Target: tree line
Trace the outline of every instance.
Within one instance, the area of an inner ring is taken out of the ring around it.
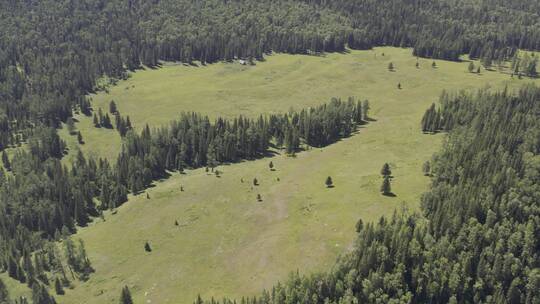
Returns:
[[[421,198],[421,214],[403,210],[388,218],[383,216],[376,222],[364,224],[360,219],[355,227],[358,235],[351,253],[345,253],[330,271],[303,276],[295,272],[283,283],[279,283],[256,297],[246,297],[236,300],[226,298],[222,300],[196,298],[194,303],[252,304],[279,303],[534,303],[540,302],[540,207],[539,203],[540,187],[540,117],[540,87],[526,86],[513,94],[505,90],[493,93],[482,91],[475,94],[443,94],[452,106],[441,112],[453,113],[456,118],[449,128],[449,135],[441,151],[434,156],[427,171],[432,178],[431,188]],[[461,119],[456,119],[460,114],[467,114]]]

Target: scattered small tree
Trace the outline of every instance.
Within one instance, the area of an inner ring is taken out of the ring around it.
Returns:
[[[150,244],[147,242],[145,242],[144,248],[146,252],[151,252],[152,250]]]
[[[430,162],[428,161],[426,161],[423,165],[422,169],[424,174],[424,176],[430,176],[431,174],[431,169]]]
[[[259,184],[257,178],[254,178],[253,180],[253,184],[254,186],[258,186]]]
[[[274,165],[272,161],[270,161],[269,166],[270,170],[273,171],[274,169]]]
[[[96,128],[99,128],[100,126],[99,120],[96,114],[94,112],[93,119],[93,123]]]
[[[260,194],[257,194],[257,201],[261,202],[262,200],[262,198]]]
[[[382,168],[381,170],[381,174],[383,177],[387,177],[391,176],[392,172],[391,173],[390,165],[387,163],[385,163]]]
[[[394,70],[394,66],[392,62],[391,61],[388,65],[388,69],[389,71],[393,71]]]
[[[436,68],[437,66],[437,65],[435,61],[433,61],[432,64],[432,68]]]
[[[80,131],[78,131],[77,134],[77,140],[79,144],[84,144],[84,141],[82,135]]]
[[[419,67],[420,66],[418,60],[415,65],[418,70]]]
[[[109,112],[112,114],[116,114],[117,112],[117,107],[115,102],[113,101],[115,100],[111,100],[109,104]]]
[[[179,226],[179,224],[177,220],[175,220],[175,224],[174,222],[175,226]]]
[[[473,62],[470,62],[468,66],[468,69],[469,73],[473,73],[475,68],[475,66]]]
[[[122,289],[120,300],[120,304],[133,304],[133,300],[129,289],[127,286],[123,286],[125,287]]]
[[[332,188],[333,186],[333,181],[331,177],[329,176],[328,176],[325,182],[327,188]]]
[[[398,83],[397,88],[398,86],[398,90],[399,89],[403,88],[401,87],[401,83]]]
[[[356,224],[355,226],[356,230],[357,233],[361,232],[363,228],[363,221],[360,219],[359,219]]]
[[[481,68],[482,67],[478,66],[476,72],[478,74],[482,73],[481,72]]]
[[[383,182],[381,186],[381,191],[383,195],[390,195],[392,194],[391,189],[390,177],[389,176],[385,176],[383,180]]]

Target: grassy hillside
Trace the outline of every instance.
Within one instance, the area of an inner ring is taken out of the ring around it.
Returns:
[[[95,108],[107,109],[109,100],[114,99],[123,115],[130,115],[135,127],[157,126],[175,118],[180,111],[198,111],[213,116],[254,115],[321,104],[333,96],[368,98],[372,106],[371,116],[376,120],[351,137],[328,147],[299,153],[296,158],[279,155],[272,158],[277,171],[269,171],[267,159],[219,167],[224,172],[220,179],[201,170],[190,171],[185,175],[176,174],[147,191],[151,199],[144,194],[131,198],[115,215],[110,214],[73,236],[84,240],[96,273],[89,280],[57,298],[59,303],[116,303],[122,286],[129,285],[137,303],[191,303],[199,292],[206,297],[248,295],[256,293],[297,269],[303,273],[327,269],[354,239],[354,224],[360,218],[368,222],[404,206],[416,210],[419,197],[430,181],[422,175],[421,166],[439,147],[442,135],[423,135],[419,129],[419,122],[426,108],[435,101],[442,90],[469,89],[487,86],[514,86],[527,80],[511,80],[509,75],[497,72],[467,73],[468,62],[461,63],[437,61],[437,68],[432,68],[430,60],[419,59],[420,68],[415,67],[416,60],[408,49],[378,48],[371,51],[355,51],[348,54],[332,54],[322,57],[275,55],[254,66],[223,63],[200,67],[166,64],[163,68],[134,73],[130,79],[110,88],[110,94],[101,93],[93,97]],[[88,154],[111,157],[117,154],[121,142],[116,130],[94,129],[89,118],[79,117],[78,127],[87,143],[81,147]],[[379,171],[384,162],[391,163],[395,178],[392,185],[396,197],[385,197],[378,194],[381,181]],[[332,176],[336,187],[331,189],[323,187],[326,176]],[[147,240],[154,250],[148,254],[143,247]],[[76,149],[75,139],[69,136],[71,151]],[[386,67],[392,62],[397,70],[390,72]],[[253,177],[260,181],[260,186],[252,186]],[[263,201],[257,203],[256,194],[261,194]]]

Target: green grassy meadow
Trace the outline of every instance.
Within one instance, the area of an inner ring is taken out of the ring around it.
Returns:
[[[99,219],[73,236],[84,240],[95,271],[88,282],[80,283],[64,295],[55,297],[59,303],[117,303],[123,285],[130,287],[136,303],[191,303],[199,293],[205,297],[235,297],[254,294],[287,277],[288,273],[296,270],[305,274],[330,268],[337,256],[349,248],[355,236],[354,227],[357,220],[371,221],[392,213],[397,208],[417,209],[422,192],[428,188],[429,178],[422,176],[421,165],[439,149],[444,135],[423,135],[420,130],[420,120],[427,107],[438,98],[442,90],[485,88],[514,87],[529,80],[511,79],[508,74],[493,71],[471,74],[467,72],[467,62],[436,61],[438,68],[431,68],[432,60],[418,59],[421,68],[415,68],[416,59],[409,49],[377,48],[373,50],[321,56],[273,55],[251,67],[226,62],[197,67],[166,63],[162,68],[136,72],[128,79],[92,97],[94,109],[101,107],[106,111],[110,100],[115,100],[122,115],[129,115],[135,127],[163,125],[178,116],[181,111],[198,111],[214,117],[280,112],[325,103],[333,96],[345,98],[352,96],[370,100],[373,121],[353,136],[325,148],[307,150],[292,158],[284,155],[218,167],[223,173],[219,179],[201,169],[188,171],[185,175],[175,174],[146,191],[149,195],[130,196],[129,202],[120,207],[115,215],[107,213],[104,221]],[[86,154],[115,159],[121,145],[121,139],[115,130],[95,129],[90,118],[78,116],[77,126],[87,143],[80,147]],[[384,162],[391,163],[394,177],[392,188],[397,197],[380,196],[380,169]],[[75,137],[60,131],[70,147],[68,161],[78,147]],[[327,176],[333,177],[335,188],[328,189],[323,184]],[[154,250],[148,254],[143,247],[147,240]],[[271,172],[267,166],[271,159],[277,169]],[[386,67],[392,61],[396,70],[391,73]],[[257,178],[261,185],[253,187],[252,178]],[[262,196],[262,202],[256,202],[257,193]]]

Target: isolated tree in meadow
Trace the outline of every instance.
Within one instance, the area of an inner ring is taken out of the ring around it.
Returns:
[[[120,300],[120,304],[133,304],[133,301],[129,288],[126,286],[125,285],[121,292]]]
[[[112,114],[116,114],[117,112],[117,107],[115,102],[113,101],[115,100],[111,100],[109,104],[109,112]]]
[[[432,64],[432,68],[436,68],[437,66],[437,65],[435,61],[433,61]]]
[[[397,88],[398,86],[398,90],[399,89],[403,88],[401,87],[401,83],[398,83]]]
[[[261,202],[262,200],[262,198],[260,194],[257,194],[257,201]]]
[[[273,171],[274,169],[274,165],[272,161],[270,161],[269,166],[270,170]]]
[[[63,295],[65,293],[61,282],[59,278],[57,277],[56,276],[55,283],[55,291],[57,295]]]
[[[78,131],[77,134],[77,140],[79,144],[84,144],[84,141],[82,135],[80,131]]]
[[[69,133],[71,135],[75,134],[75,126],[74,121],[72,117],[69,117],[66,121],[66,126]]]
[[[381,171],[381,175],[384,177],[390,177],[392,173],[390,167],[391,166],[387,163],[385,163],[382,168]]]
[[[254,186],[258,186],[258,182],[257,178],[254,178],[253,180],[253,184]]]
[[[2,161],[4,168],[8,171],[12,170],[11,169],[11,162],[10,164],[9,158],[5,150],[2,153]]]
[[[431,173],[431,166],[429,161],[426,161],[423,165],[422,169],[424,174],[424,176],[429,176]]]
[[[388,65],[388,69],[389,71],[393,71],[394,70],[394,66],[392,62],[391,61]]]
[[[473,62],[470,62],[468,66],[468,71],[469,73],[473,73],[475,68],[475,66]]]
[[[389,176],[385,176],[383,180],[383,182],[381,186],[381,191],[383,195],[389,195],[392,193],[391,190],[391,185],[390,178]]]
[[[175,226],[179,226],[179,224],[177,220],[175,220],[175,224],[174,222]]]
[[[481,67],[479,66],[478,65],[476,73],[479,74],[481,73]]]
[[[329,176],[328,176],[325,182],[326,187],[329,188],[333,187],[333,181],[331,177]]]
[[[145,242],[144,248],[146,252],[151,252],[152,250],[150,244],[147,242]]]
[[[420,65],[419,62],[416,62],[415,66],[417,67],[415,68],[419,68]]]

